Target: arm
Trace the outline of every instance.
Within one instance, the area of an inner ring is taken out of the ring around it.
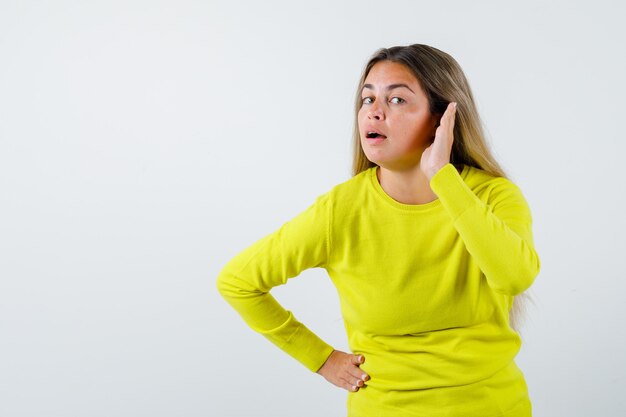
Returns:
[[[284,309],[269,292],[272,287],[285,284],[288,278],[294,277],[306,269],[324,266],[328,258],[329,248],[329,223],[330,219],[328,193],[318,197],[315,202],[302,212],[282,225],[279,229],[257,241],[231,259],[221,271],[217,279],[217,289],[225,299],[241,316],[252,329],[266,337],[270,341],[315,373],[320,368],[333,351],[333,347],[325,342],[295,318],[292,312]]]
[[[532,217],[527,202],[518,186],[503,177],[495,181],[488,204],[479,199],[466,184],[454,166],[448,162],[430,180],[431,189],[437,194],[446,210],[450,215],[467,249],[485,275],[489,285],[496,291],[508,295],[516,295],[526,290],[532,284],[540,269],[540,259],[534,247],[532,233]]]

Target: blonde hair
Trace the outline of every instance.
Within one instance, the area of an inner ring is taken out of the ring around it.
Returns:
[[[358,113],[362,105],[361,90],[370,71],[375,64],[381,61],[389,61],[404,64],[416,77],[428,99],[431,114],[443,114],[450,102],[457,102],[454,130],[454,139],[450,161],[454,166],[468,165],[481,169],[494,176],[509,178],[493,156],[486,142],[481,120],[476,107],[470,86],[460,66],[452,56],[434,47],[422,44],[414,44],[406,46],[396,46],[388,48],[381,48],[374,53],[365,66],[360,79],[355,99],[355,109],[353,139],[353,157],[352,172],[353,176],[377,164],[367,159],[361,145],[358,123]],[[533,301],[528,290],[515,296],[509,315],[509,323],[516,332],[521,333],[521,320],[526,310],[525,300]]]

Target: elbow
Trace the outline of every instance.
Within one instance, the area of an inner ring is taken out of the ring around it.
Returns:
[[[533,283],[540,272],[541,262],[537,252],[533,250],[533,255],[532,260],[525,265],[524,272],[521,279],[522,284],[518,289],[517,293],[512,295],[516,295],[528,289]]]
[[[238,292],[237,288],[235,284],[235,279],[233,274],[229,272],[227,268],[223,268],[218,275],[215,282],[216,288],[218,292],[223,298],[227,300],[231,298]]]
[[[220,295],[228,302],[232,302],[236,299],[242,299],[254,297],[264,294],[264,292],[255,287],[245,280],[239,278],[237,274],[234,273],[232,269],[226,266],[219,273],[215,282],[216,288]]]
[[[531,261],[518,265],[514,269],[509,271],[508,278],[504,280],[504,285],[495,286],[493,290],[506,295],[515,296],[522,293],[531,287],[539,273],[541,264],[540,258],[535,252]]]
[[[520,294],[530,288],[536,278],[536,274],[531,275],[525,275],[520,277],[512,282],[510,286],[504,291],[507,295],[515,296]]]
[[[215,281],[216,288],[219,294],[224,298],[228,291],[227,286],[228,288],[227,280],[224,273],[220,272],[217,277]]]

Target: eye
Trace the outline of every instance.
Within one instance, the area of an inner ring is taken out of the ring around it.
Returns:
[[[390,101],[393,103],[393,100],[398,100],[394,103],[396,104],[399,104],[406,103],[406,100],[402,98],[398,97],[392,97]],[[361,99],[361,103],[364,104],[370,104],[372,103],[365,100],[370,100],[373,98],[369,97],[364,97]]]
[[[392,97],[389,101],[395,104],[399,104],[406,103],[406,100],[402,98],[398,97]],[[370,97],[363,97],[361,100],[361,104],[371,104],[371,101],[365,101],[373,99]],[[394,103],[394,100],[398,100],[396,101]]]

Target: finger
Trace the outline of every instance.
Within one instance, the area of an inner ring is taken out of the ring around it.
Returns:
[[[448,121],[450,131],[452,131],[455,123],[455,119],[457,106],[457,103],[453,103],[453,108],[450,114],[450,118],[449,123]]]
[[[349,382],[354,386],[358,387],[359,388],[363,386],[365,382],[359,379],[351,378]]]
[[[359,368],[357,367],[351,367],[348,371],[348,372],[352,378],[353,377],[355,380],[366,381],[369,379],[369,376]]]
[[[454,126],[456,107],[456,103],[450,102],[441,120],[440,126],[437,130],[436,134],[442,135],[443,137],[448,139],[445,144],[440,141],[439,149],[449,148],[452,144],[453,140]]]
[[[440,124],[442,127],[447,128],[447,127],[453,119],[456,108],[454,102],[450,102],[447,107],[441,119]]]
[[[349,391],[358,391],[359,387],[348,380],[344,379],[342,379],[341,386],[345,389]]]
[[[435,131],[435,137],[438,137],[441,133],[443,131],[448,129],[449,119],[449,108],[446,108],[445,112],[444,113],[440,118]]]
[[[364,362],[364,358],[363,355],[353,355],[351,359],[351,363],[355,365],[359,365],[363,363]]]

